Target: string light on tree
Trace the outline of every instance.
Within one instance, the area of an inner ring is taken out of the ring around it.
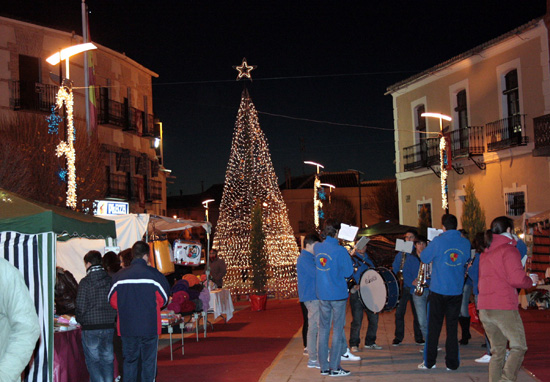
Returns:
[[[297,291],[295,265],[299,252],[288,218],[288,212],[280,191],[270,155],[267,141],[258,121],[258,115],[247,89],[243,90],[234,130],[229,161],[227,167],[223,195],[220,206],[220,213],[212,246],[218,249],[219,256],[224,259],[227,265],[227,274],[224,279],[224,287],[231,289],[233,293],[243,294],[259,292],[252,287],[250,258],[251,216],[254,205],[258,202],[262,202],[262,229],[265,235],[264,249],[267,255],[267,270],[269,277],[266,290],[278,297],[288,297],[295,296]],[[245,60],[242,64],[250,69]]]

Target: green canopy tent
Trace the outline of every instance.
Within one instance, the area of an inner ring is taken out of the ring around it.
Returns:
[[[108,239],[106,238],[116,238],[115,222],[98,218],[70,210],[37,202],[20,196],[14,193],[0,189],[0,251],[3,257],[20,270],[24,277],[37,311],[41,328],[41,336],[38,347],[29,368],[26,380],[37,381],[51,381],[53,376],[53,324],[56,252],[56,240],[63,238],[78,237]]]

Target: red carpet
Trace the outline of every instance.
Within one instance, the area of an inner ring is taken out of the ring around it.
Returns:
[[[532,309],[526,310],[520,309],[520,314],[522,318],[525,329],[528,349],[523,363],[523,367],[531,372],[537,378],[542,382],[550,382],[550,368],[549,364],[550,354],[550,310],[540,310]]]
[[[550,310],[542,310],[532,309],[524,310],[520,308],[519,311],[522,318],[525,330],[528,349],[523,362],[523,368],[527,370],[542,382],[550,382],[550,368],[549,364],[550,354]],[[473,324],[471,325],[481,333],[484,332],[481,324]]]
[[[174,340],[174,361],[170,361],[170,348],[165,348],[158,353],[158,370],[157,381],[162,382],[193,381],[207,381],[211,382],[226,381],[258,381],[264,370],[268,368],[281,350],[286,346],[302,324],[302,318],[300,306],[296,298],[288,300],[268,300],[266,311],[252,312],[249,307],[236,313],[227,324],[222,320],[214,325],[214,330],[208,330],[206,339],[201,335],[198,343],[193,336],[185,339],[185,355],[181,355],[181,344]]]

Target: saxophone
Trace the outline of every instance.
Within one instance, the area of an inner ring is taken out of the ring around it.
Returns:
[[[422,296],[424,292],[424,290],[427,286],[427,276],[428,264],[423,263],[421,262],[418,273],[415,292],[413,293],[418,296]]]

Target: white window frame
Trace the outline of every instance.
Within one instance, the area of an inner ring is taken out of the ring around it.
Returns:
[[[452,115],[452,129],[457,131],[458,127],[458,112],[454,110],[458,107],[457,100],[457,95],[460,91],[465,90],[466,92],[466,100],[467,104],[468,118],[467,125],[471,127],[471,116],[470,99],[469,82],[467,78],[450,86],[449,89],[450,102]]]
[[[528,200],[527,185],[523,185],[519,186],[518,185],[517,183],[513,183],[511,187],[507,188],[503,188],[503,197],[504,209],[505,213],[507,212],[507,208],[506,203],[507,199],[507,195],[513,193],[523,192],[524,196],[524,203],[525,205],[524,212],[528,212]],[[520,215],[505,215],[508,216],[522,216]]]
[[[416,130],[417,125],[418,127],[417,108],[423,104],[426,112],[428,111],[427,98],[426,96],[423,97],[418,99],[411,102],[411,111],[412,117],[411,119],[413,123],[412,130],[412,131],[414,135],[414,144],[417,144],[421,142],[420,135]],[[428,132],[428,125],[426,120],[426,132]]]
[[[519,57],[502,65],[497,66],[496,71],[498,88],[499,106],[500,119],[508,118],[508,108],[506,96],[502,93],[504,92],[506,86],[505,79],[506,74],[513,70],[517,70],[518,80],[518,91],[520,107],[520,113],[525,114],[523,91],[522,78],[521,62]]]

